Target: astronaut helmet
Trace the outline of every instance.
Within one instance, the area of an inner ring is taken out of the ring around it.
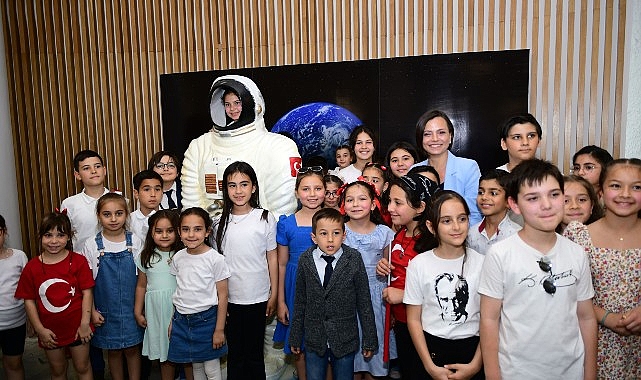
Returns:
[[[217,78],[213,83],[210,92],[210,113],[215,129],[223,131],[237,129],[254,123],[263,118],[265,107],[263,96],[254,82],[250,79],[246,77],[237,75],[227,75]],[[228,93],[232,93],[238,97],[242,104],[242,110],[239,118],[235,120],[228,116],[225,109],[224,98]]]

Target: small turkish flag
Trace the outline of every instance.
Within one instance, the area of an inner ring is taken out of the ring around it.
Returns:
[[[291,177],[296,177],[298,173],[298,171],[302,166],[302,158],[298,157],[289,157],[290,163]]]

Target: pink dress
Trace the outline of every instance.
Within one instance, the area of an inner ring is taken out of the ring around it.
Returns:
[[[641,247],[622,251],[608,248],[598,248],[593,245],[588,229],[584,224],[573,222],[564,230],[564,235],[584,248],[589,257],[595,295],[593,300],[594,304],[611,312],[620,313],[640,305],[641,297]],[[641,379],[641,336],[632,336],[624,337],[605,327],[599,325],[598,340],[598,379]]]

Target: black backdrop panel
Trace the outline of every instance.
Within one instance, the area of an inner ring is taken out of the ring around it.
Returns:
[[[501,122],[511,115],[528,111],[529,50],[504,51],[435,55],[373,60],[184,73],[160,75],[160,81],[164,148],[182,155],[191,140],[208,131],[212,125],[209,115],[209,90],[212,83],[220,75],[235,74],[250,77],[262,92],[266,103],[265,122],[269,130],[285,113],[301,105],[314,102],[327,102],[336,104],[349,110],[379,135],[378,154],[381,158],[392,143],[398,140],[413,142],[416,121],[426,110],[441,109],[451,117],[455,127],[455,141],[452,149],[455,154],[477,160],[482,171],[505,163],[508,157],[500,148],[497,129]]]

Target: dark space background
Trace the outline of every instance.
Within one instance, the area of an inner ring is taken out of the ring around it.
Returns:
[[[502,51],[433,55],[371,60],[196,72],[160,75],[160,81],[164,148],[182,156],[190,141],[211,129],[212,124],[209,114],[209,91],[212,83],[219,76],[233,74],[246,76],[252,79],[261,91],[266,103],[265,122],[268,130],[289,111],[303,104],[315,102],[329,102],[348,109],[378,134],[377,156],[381,161],[391,143],[401,139],[415,144],[414,134],[416,121],[426,111],[439,108],[450,116],[455,128],[454,143],[451,150],[456,155],[476,159],[482,171],[507,163],[507,155],[500,147],[498,129],[502,122],[514,114],[528,112],[529,50]]]

